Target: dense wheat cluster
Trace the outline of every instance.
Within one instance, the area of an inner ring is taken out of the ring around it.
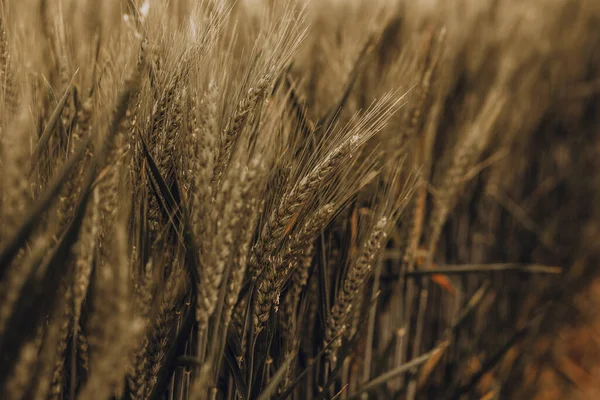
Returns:
[[[571,333],[591,322],[588,299],[600,259],[600,7],[598,0],[420,0],[253,0],[2,0],[0,20],[0,399],[84,399],[331,399],[588,398],[600,388],[600,339],[592,332],[578,357],[553,344],[568,325]]]

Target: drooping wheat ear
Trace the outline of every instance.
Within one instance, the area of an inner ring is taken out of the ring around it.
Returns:
[[[221,135],[220,142],[211,184],[213,188],[218,189],[220,182],[225,171],[228,167],[234,148],[250,116],[264,97],[270,84],[269,77],[265,75],[259,79],[255,86],[248,89],[248,91],[241,100],[224,130]]]
[[[331,174],[348,153],[354,141],[351,140],[346,142],[341,146],[337,148],[330,154],[312,171],[300,181],[298,185],[291,189],[289,193],[285,194],[279,206],[274,211],[265,226],[262,234],[254,249],[251,263],[254,267],[252,271],[255,280],[262,272],[259,265],[264,263],[265,257],[273,253],[283,238],[292,218],[294,218],[301,208],[314,194],[318,188],[326,185],[327,181]]]
[[[258,282],[257,293],[253,309],[253,316],[254,330],[257,334],[261,332],[269,318],[271,309],[273,306],[278,307],[278,292],[276,284],[277,277],[277,273],[274,260],[267,260],[268,264],[264,273],[266,276]]]
[[[278,258],[285,264],[292,265],[299,265],[300,261],[306,257],[306,249],[311,248],[314,240],[318,233],[328,225],[336,212],[336,205],[333,203],[329,203],[320,208],[308,219],[300,230],[292,236]],[[282,277],[286,278],[293,272],[292,268],[283,269]],[[283,280],[280,284],[284,284]]]
[[[344,279],[342,287],[335,300],[326,324],[324,343],[329,344],[333,339],[333,342],[328,349],[328,356],[331,362],[335,364],[337,351],[341,345],[341,336],[348,326],[348,319],[353,314],[353,309],[356,305],[355,301],[359,295],[385,243],[387,236],[387,229],[389,226],[388,218],[382,217],[375,225],[368,239],[364,244],[360,254],[356,261],[351,265],[347,274]]]
[[[320,209],[312,216],[307,221],[299,232],[293,236],[288,245],[281,253],[270,258],[269,264],[263,274],[258,278],[256,299],[253,313],[255,329],[259,333],[263,328],[263,324],[268,320],[271,309],[279,297],[283,285],[287,280],[298,262],[299,257],[311,243],[317,233],[327,224],[334,213],[335,209],[333,204],[327,204]]]
[[[291,221],[317,192],[328,185],[342,165],[359,151],[364,144],[384,127],[387,121],[397,108],[399,100],[390,102],[390,97],[384,97],[365,113],[365,115],[346,128],[341,134],[338,144],[321,159],[317,161],[313,168],[295,185],[284,194],[280,203],[273,210],[254,248],[250,262],[250,266],[254,280],[262,273],[261,265],[265,265],[265,257],[271,256],[279,245]]]
[[[222,187],[216,198],[215,208],[220,216],[220,223],[216,224],[214,233],[211,238],[206,238],[212,242],[212,251],[204,256],[201,273],[201,284],[199,288],[197,307],[197,315],[199,332],[204,332],[208,325],[209,319],[215,310],[218,298],[219,289],[221,285],[226,268],[230,262],[230,258],[234,245],[234,241],[243,207],[242,192],[238,177],[234,175],[239,171],[245,180],[247,173],[245,169],[238,165],[233,168],[223,182]]]

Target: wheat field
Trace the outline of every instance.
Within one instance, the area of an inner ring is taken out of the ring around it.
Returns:
[[[600,394],[600,273],[600,3],[596,0],[103,0],[1,0],[0,5],[0,398],[4,400],[189,399],[591,399]]]

